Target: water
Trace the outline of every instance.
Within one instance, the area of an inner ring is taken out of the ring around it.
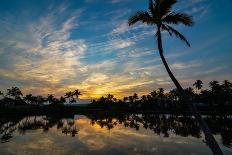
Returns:
[[[195,120],[190,116],[160,115],[144,115],[140,114],[126,115],[119,115],[94,114],[85,116],[84,115],[66,116],[30,116],[4,117],[0,116],[0,136],[1,140],[0,147],[0,155],[15,154],[33,154],[53,155],[65,154],[69,155],[74,154],[78,155],[99,154],[111,155],[132,154],[138,155],[145,154],[160,154],[164,155],[168,154],[183,155],[187,154],[192,155],[203,155],[212,154],[210,149],[205,142],[201,131]],[[232,154],[232,119],[228,116],[204,116],[219,144],[225,154]]]

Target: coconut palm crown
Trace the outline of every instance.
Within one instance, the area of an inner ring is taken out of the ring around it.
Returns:
[[[139,11],[129,18],[128,23],[130,26],[138,22],[140,22],[144,23],[148,25],[153,25],[157,27],[156,37],[157,35],[158,37],[158,32],[159,30],[168,32],[170,36],[175,35],[180,39],[183,41],[190,47],[190,44],[184,36],[178,31],[169,25],[171,24],[173,25],[182,24],[186,26],[192,26],[194,22],[193,21],[192,17],[187,14],[183,13],[175,12],[171,11],[172,6],[178,1],[176,0],[155,0],[153,3],[153,0],[149,0],[149,11]]]
[[[196,89],[200,90],[203,86],[203,82],[200,80],[196,80],[196,82],[192,85],[196,87]]]

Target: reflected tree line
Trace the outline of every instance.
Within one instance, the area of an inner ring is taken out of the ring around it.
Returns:
[[[191,137],[200,138],[201,136],[201,129],[197,122],[192,116],[182,115],[168,115],[146,114],[127,114],[115,115],[109,114],[103,113],[105,114],[91,114],[87,115],[90,121],[90,125],[97,125],[108,130],[112,130],[119,125],[137,130],[144,129],[151,130],[154,134],[161,135],[165,137],[169,137],[171,133],[172,134],[184,137],[193,136]],[[63,118],[55,116],[30,116],[26,117],[0,117],[0,137],[2,143],[9,142],[11,138],[13,138],[14,133],[17,132],[21,135],[25,135],[27,131],[33,130],[37,130],[43,132],[48,132],[52,128],[57,129],[57,131],[69,136],[73,137],[78,134],[79,129],[76,123],[78,120]],[[222,143],[227,146],[231,146],[232,142],[232,121],[231,116],[221,116],[209,115],[204,117],[204,118],[215,135],[220,135]]]
[[[25,135],[27,131],[32,130],[40,130],[44,132],[48,132],[50,128],[56,127],[59,132],[60,130],[63,134],[67,135],[71,135],[73,137],[78,133],[78,129],[75,124],[73,119],[65,119],[59,118],[52,116],[53,117],[43,116],[30,116],[26,117],[10,117],[12,118],[6,117],[8,118],[1,117],[0,120],[0,131],[1,143],[9,142],[9,141],[13,136],[14,132],[18,132],[21,135]]]

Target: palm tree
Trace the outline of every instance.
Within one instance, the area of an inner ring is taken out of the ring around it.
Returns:
[[[0,107],[1,105],[1,101],[3,100],[4,96],[4,95],[0,90]]]
[[[75,100],[78,99],[80,95],[82,95],[80,91],[77,89],[76,90],[72,91],[74,92],[70,91],[65,94],[65,98],[68,98],[69,102],[69,103],[73,103],[77,101]]]
[[[47,99],[46,100],[51,104],[53,104],[55,102],[55,98],[52,94],[48,94]]]
[[[183,41],[190,47],[190,43],[187,40],[182,34],[168,24],[176,25],[178,24],[182,24],[186,26],[192,26],[193,22],[192,17],[187,14],[184,13],[174,12],[171,10],[173,5],[178,1],[176,0],[149,0],[148,11],[139,11],[129,18],[128,21],[129,26],[130,26],[138,22],[141,22],[152,26],[157,29],[155,36],[157,40],[159,53],[162,61],[170,77],[177,88],[177,89],[181,95],[184,99],[189,108],[196,118],[201,126],[205,135],[206,140],[209,145],[214,153],[215,154],[223,154],[219,147],[210,130],[208,126],[202,118],[199,112],[189,99],[185,93],[182,87],[175,77],[171,71],[165,58],[163,54],[164,53],[162,43],[162,37],[161,32],[164,31],[168,32],[168,33],[171,37],[174,33],[174,35]]]
[[[4,95],[0,90],[0,96],[4,96]]]
[[[107,98],[106,96],[108,102],[112,102],[112,101],[114,97],[115,96],[111,94],[107,94]]]
[[[124,97],[123,100],[125,102],[129,101],[128,100],[128,97]]]
[[[78,99],[80,95],[82,95],[80,91],[77,89],[74,91],[73,90],[73,95],[77,97],[75,98]]]
[[[134,97],[133,96],[129,96],[128,99],[131,105],[131,103],[134,103]]]
[[[68,92],[66,92],[65,97],[66,98],[67,98],[70,104],[74,102],[75,102],[74,95],[74,93],[70,91]]]
[[[24,98],[25,102],[29,104],[32,104],[32,96],[33,98],[32,94],[27,94]]]
[[[18,87],[12,87],[11,89],[7,89],[7,94],[9,97],[13,97],[14,99],[15,105],[17,100],[18,103],[21,99],[21,95],[22,97],[23,95],[21,91]]]
[[[146,95],[142,95],[141,98],[141,99],[143,103],[147,101],[147,96]]]
[[[195,86],[196,89],[200,90],[203,86],[203,82],[200,80],[196,80],[196,82],[192,85]]]
[[[37,104],[42,105],[44,104],[45,100],[45,98],[44,97],[39,95],[39,96],[36,97],[37,99],[36,98]]]
[[[210,87],[212,92],[215,93],[220,91],[221,89],[220,85],[218,81],[212,81],[208,83],[210,84],[209,85]]]
[[[223,90],[223,95],[222,95],[226,103],[227,102],[232,102],[232,96],[231,98],[232,94],[232,83],[230,81],[226,80],[224,80],[222,86],[221,86]]]
[[[211,81],[210,83],[209,81],[209,86],[211,89],[211,94],[212,94],[211,98],[213,99],[212,103],[216,105],[222,103],[224,104],[222,100],[221,99],[222,93],[223,95],[223,90],[221,85],[220,85],[218,81]]]
[[[61,96],[59,102],[62,104],[64,104],[66,100],[65,97]]]
[[[138,94],[134,93],[133,96],[134,100],[137,100],[138,98]]]

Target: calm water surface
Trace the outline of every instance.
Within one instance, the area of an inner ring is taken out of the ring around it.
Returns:
[[[128,154],[133,154],[137,155],[146,154],[161,154],[159,155],[174,154],[203,155],[212,154],[211,151],[204,141],[204,138],[198,125],[192,117],[188,116],[158,115],[147,115],[136,114],[132,115],[121,115],[117,116],[103,115],[90,115],[86,116],[82,115],[77,115],[65,118],[56,116],[43,116],[13,117],[0,117],[0,136],[1,140],[0,147],[0,155],[15,154],[45,154],[53,155],[65,154],[69,155],[74,154],[78,155],[99,154],[111,155]],[[232,118],[229,116],[205,116],[205,118],[225,154],[232,155]]]

